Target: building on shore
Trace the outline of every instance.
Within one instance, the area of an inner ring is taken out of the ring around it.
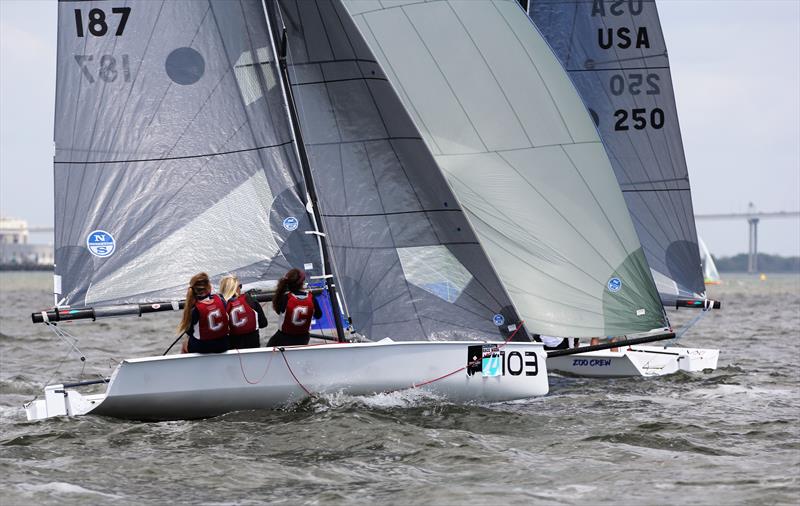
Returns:
[[[53,246],[48,244],[32,244],[28,243],[29,235],[28,223],[24,220],[0,216],[0,267],[7,268],[44,267],[53,265],[54,259]]]

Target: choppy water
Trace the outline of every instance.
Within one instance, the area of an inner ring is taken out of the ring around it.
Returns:
[[[48,273],[0,273],[0,470],[0,504],[162,504],[168,502],[226,504],[800,504],[800,277],[772,275],[765,282],[749,276],[728,276],[723,286],[710,288],[711,294],[726,301],[724,309],[709,315],[682,339],[684,345],[722,348],[718,370],[712,373],[680,374],[662,378],[598,380],[551,377],[551,395],[523,402],[464,406],[410,394],[329,398],[306,402],[290,410],[235,413],[208,420],[153,423],[128,422],[91,416],[27,422],[20,405],[41,392],[42,385],[55,374],[58,381],[109,373],[116,358],[160,354],[170,342],[174,314],[69,326],[88,359],[84,370],[74,354],[62,363],[68,348],[45,328],[28,323],[30,311],[52,303]],[[689,309],[672,315],[673,323],[685,321],[695,314]]]

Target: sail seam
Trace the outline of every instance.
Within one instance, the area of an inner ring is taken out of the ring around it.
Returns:
[[[353,62],[358,63],[369,63],[378,64],[378,62],[374,60],[359,58],[341,58],[343,59],[319,60],[310,60],[305,62],[299,63],[293,63],[294,66],[298,66],[317,65],[329,63]]]
[[[416,25],[409,15],[404,6],[399,8],[413,30],[419,42],[425,49],[433,64],[440,74],[450,93],[460,109],[475,134],[476,137],[480,142],[484,151],[488,153],[489,149],[485,144],[484,140],[469,113],[463,104],[460,96],[455,90],[452,83],[431,49],[425,39],[419,31]],[[430,133],[433,130],[429,129]]]
[[[649,192],[662,192],[685,191],[691,191],[690,188],[652,188],[650,189],[621,189],[622,193],[628,193]]]
[[[423,210],[402,211],[390,212],[374,213],[352,214],[323,214],[323,216],[337,218],[362,217],[387,216],[399,215],[434,212],[462,212],[462,209],[421,209]]]
[[[301,86],[323,84],[342,82],[359,81],[365,81],[369,80],[374,81],[388,81],[388,79],[380,77],[375,77],[357,76],[359,77],[336,79],[326,80],[307,82],[298,83],[294,83],[293,86]]]
[[[601,69],[591,68],[585,68],[567,69],[567,72],[571,73],[574,72],[616,72],[623,71],[646,70],[667,70],[670,68],[667,66],[654,66],[650,67],[633,67],[605,68]],[[657,55],[660,56],[665,56],[663,55]],[[607,63],[605,62],[600,62],[601,63]],[[595,62],[596,65],[598,62]]]
[[[505,89],[501,84],[495,72],[495,69],[490,65],[489,61],[475,40],[458,13],[448,1],[447,5],[452,12],[465,34],[472,44],[475,50],[481,57],[486,69],[502,95],[518,124],[519,128],[523,133],[530,146],[536,146],[521,119],[516,108],[514,106],[508,96]]]
[[[408,136],[408,137],[393,136],[391,137],[379,137],[364,139],[335,141],[314,143],[310,142],[304,143],[308,146],[320,146],[337,145],[346,144],[363,143],[379,141],[408,140],[423,140],[419,137]]]
[[[223,152],[194,155],[190,155],[171,157],[165,157],[142,159],[116,160],[94,161],[54,161],[54,164],[76,164],[80,165],[97,164],[133,163],[177,160],[186,159],[201,158],[227,155],[275,148],[285,146],[294,142],[290,140],[278,144],[248,148]]]

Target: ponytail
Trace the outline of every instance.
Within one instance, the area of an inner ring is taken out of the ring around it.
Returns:
[[[191,325],[192,311],[196,304],[196,290],[200,288],[205,288],[210,286],[210,281],[208,275],[202,271],[191,278],[189,287],[186,294],[185,303],[182,318],[177,330],[177,334],[182,334],[188,330]]]
[[[276,314],[279,310],[279,302],[285,295],[286,289],[288,282],[285,276],[279,280],[277,285],[275,294],[272,301],[272,307]]]
[[[272,305],[273,309],[277,314],[281,305],[279,302],[286,296],[286,292],[302,289],[305,279],[305,273],[299,269],[294,268],[288,271],[286,275],[278,281],[274,298],[273,296]]]

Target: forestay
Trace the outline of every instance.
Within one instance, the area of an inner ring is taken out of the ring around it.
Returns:
[[[517,327],[520,320],[449,186],[384,73],[340,2],[281,0],[279,15],[267,1],[269,16],[286,29],[288,44],[288,68],[303,137],[320,202],[320,208],[332,255],[338,285],[354,328],[375,341],[388,336],[395,340],[444,340],[503,339]],[[513,339],[529,340],[523,328]]]
[[[664,304],[674,304],[676,297],[702,297],[705,292],[700,263],[687,168],[682,143],[666,48],[654,0],[603,1],[567,0],[531,0],[528,12],[568,72],[590,112],[609,154],[646,257],[651,268]]]
[[[347,0],[343,1],[404,102],[439,165],[445,173],[518,310],[532,332],[560,336],[620,335],[665,326],[666,320],[644,256],[609,161],[589,115],[560,63],[515,1],[473,1],[391,2]]]
[[[261,1],[245,0],[237,2],[156,1],[148,2],[60,2],[55,132],[55,197],[56,289],[65,304],[79,305],[156,300],[181,296],[191,274],[204,270],[215,276],[234,271],[243,282],[278,277],[291,266],[304,267],[312,274],[322,274],[315,237],[303,233],[311,228],[304,204],[301,181],[275,68]]]

